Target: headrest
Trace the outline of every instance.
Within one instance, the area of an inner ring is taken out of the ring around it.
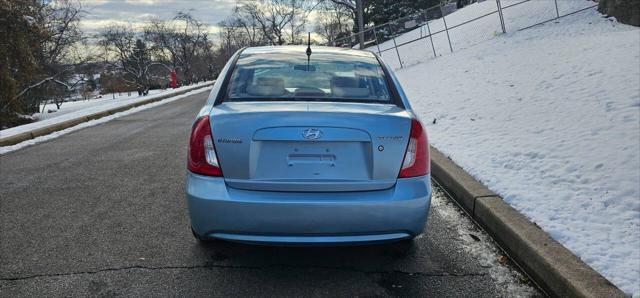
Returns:
[[[270,77],[259,77],[254,84],[247,86],[247,92],[249,95],[260,96],[280,96],[285,94],[286,90],[284,87],[284,81],[282,78]]]
[[[368,88],[359,88],[357,79],[353,77],[333,77],[331,80],[331,89],[333,96],[338,97],[357,98],[368,97],[370,93]]]
[[[331,80],[331,86],[334,87],[342,87],[357,88],[358,86],[358,82],[355,77],[332,77]]]

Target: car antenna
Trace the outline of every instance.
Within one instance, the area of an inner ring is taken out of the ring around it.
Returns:
[[[308,46],[306,50],[306,54],[308,59],[307,64],[307,71],[310,71],[310,57],[312,53],[311,47],[310,36],[310,32],[308,32]]]

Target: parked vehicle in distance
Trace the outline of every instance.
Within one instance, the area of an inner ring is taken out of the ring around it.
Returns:
[[[289,244],[301,243],[318,244],[362,243],[410,239],[423,232],[429,210],[431,197],[429,147],[424,127],[411,110],[409,102],[392,72],[379,57],[370,52],[350,49],[322,47],[281,46],[248,48],[238,51],[223,69],[206,103],[194,122],[189,143],[186,194],[194,237],[203,240],[221,239],[246,242]]]

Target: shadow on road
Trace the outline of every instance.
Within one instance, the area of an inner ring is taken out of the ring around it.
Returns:
[[[193,247],[197,250],[209,254],[212,262],[236,261],[261,264],[270,263],[284,264],[297,266],[343,267],[348,264],[359,265],[366,265],[373,261],[378,264],[401,260],[415,253],[417,247],[415,243],[407,241],[392,242],[379,244],[338,246],[274,246],[258,245],[224,241],[216,241],[212,242],[201,242]]]
[[[242,272],[242,283],[253,281],[258,282],[265,287],[265,293],[308,294],[306,291],[324,289],[362,296],[392,295],[413,296],[424,294],[424,278],[448,276],[447,272],[426,270],[423,266],[414,267],[420,257],[417,252],[423,239],[418,239],[414,242],[401,241],[379,244],[348,246],[323,246],[319,247],[301,246],[290,247],[282,246],[267,246],[221,241],[193,244],[194,254],[205,254],[209,257],[205,268],[228,270],[234,268]]]

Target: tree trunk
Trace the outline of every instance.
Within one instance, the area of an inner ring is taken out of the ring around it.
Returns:
[[[606,15],[615,17],[618,22],[635,26],[640,26],[640,0],[599,0],[598,11]]]

